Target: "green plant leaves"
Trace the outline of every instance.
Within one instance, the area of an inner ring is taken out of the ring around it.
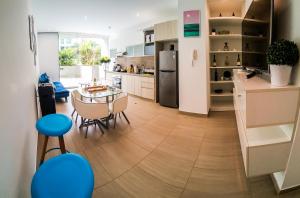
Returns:
[[[62,66],[71,66],[75,64],[75,63],[74,59],[75,61],[76,55],[75,50],[72,48],[68,48],[64,49],[60,51],[59,52],[59,64]]]
[[[299,51],[297,46],[294,42],[286,40],[280,40],[273,43],[268,47],[267,54],[267,60],[268,64],[281,65],[286,65],[295,66],[299,59]]]

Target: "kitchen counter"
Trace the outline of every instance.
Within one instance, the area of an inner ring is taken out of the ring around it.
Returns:
[[[154,78],[155,75],[147,74],[141,74],[131,73],[123,72],[109,71],[105,71],[108,73],[118,74],[123,75],[129,75],[136,76],[145,77]]]

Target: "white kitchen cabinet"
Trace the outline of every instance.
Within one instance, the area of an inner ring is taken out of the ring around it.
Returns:
[[[246,175],[249,177],[263,175],[285,170],[292,144],[294,133],[294,127],[298,112],[299,98],[300,88],[295,86],[274,87],[268,82],[258,77],[254,77],[250,79],[246,79],[244,73],[236,70],[234,70],[234,105],[240,143]]]
[[[149,99],[154,100],[155,95],[154,82],[154,78],[144,77],[127,74],[122,74],[122,91],[134,95]]]
[[[154,78],[140,77],[141,87],[141,95],[144,99],[145,98],[149,99],[154,100],[155,95],[154,86],[155,88],[154,83]]]
[[[135,88],[134,95],[138,96],[142,96],[141,85],[141,81],[142,83],[141,79],[142,78],[138,76],[134,76],[134,84]]]
[[[169,40],[173,40],[178,38],[178,31],[177,24],[177,20],[172,20],[174,21],[169,21],[157,24],[154,25],[155,42],[156,41],[162,41]]]
[[[135,94],[135,81],[134,76],[123,74],[122,77],[122,88],[123,92],[126,92],[130,94]]]

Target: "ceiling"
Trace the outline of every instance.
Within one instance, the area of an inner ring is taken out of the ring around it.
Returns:
[[[105,35],[109,35],[134,26],[168,18],[175,18],[177,15],[177,0],[33,0],[33,11],[35,18],[37,30],[40,32],[74,32],[93,33]]]

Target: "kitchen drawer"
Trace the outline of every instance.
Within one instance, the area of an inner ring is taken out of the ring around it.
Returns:
[[[149,99],[154,100],[154,89],[148,88],[143,88],[142,86],[141,91],[142,97],[145,98]]]
[[[141,77],[141,82],[149,83],[153,83],[154,85],[154,78],[146,77]]]
[[[291,146],[291,142],[287,142],[285,143],[281,143],[275,144],[265,145],[254,147],[248,147],[248,150],[247,154],[248,158],[248,170],[245,174],[250,177],[264,175],[285,170],[289,156]]]
[[[141,85],[141,87],[144,88],[154,89],[154,83],[148,82],[143,82],[142,80]]]

